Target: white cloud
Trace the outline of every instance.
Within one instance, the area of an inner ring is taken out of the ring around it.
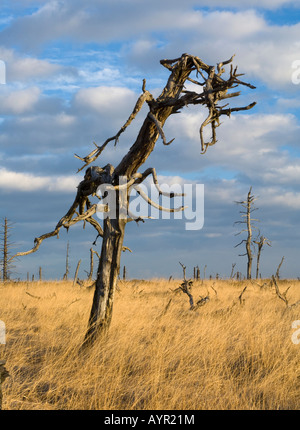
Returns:
[[[294,92],[297,88],[292,81],[292,76],[295,71],[292,67],[293,62],[299,59],[299,46],[300,23],[289,25],[281,26],[268,23],[257,10],[229,11],[213,11],[206,13],[199,11],[194,12],[185,10],[181,14],[174,10],[170,19],[169,28],[165,28],[161,19],[161,31],[167,35],[170,30],[174,31],[169,41],[162,46],[159,38],[154,39],[150,32],[145,38],[145,31],[142,37],[137,36],[128,53],[131,64],[136,64],[146,69],[158,64],[159,59],[176,57],[182,53],[187,52],[200,57],[207,63],[214,65],[218,61],[228,59],[235,53],[234,65],[238,65],[240,73],[246,73],[246,80],[258,79],[266,85],[276,89],[284,88]],[[189,23],[185,28],[184,23]],[[203,43],[206,39],[210,42]]]
[[[264,180],[269,183],[287,184],[296,185],[299,183],[300,173],[300,159],[289,163],[283,166],[277,167],[276,168],[270,167],[267,172],[263,176]]]
[[[238,2],[235,0],[209,0],[211,1],[205,0],[200,0],[197,4],[204,6],[208,6],[215,7],[213,6],[226,7],[249,8],[257,8],[276,9],[282,6],[290,4],[296,7],[300,6],[297,1],[285,0],[243,0],[242,2]]]
[[[33,87],[27,89],[9,92],[5,92],[0,95],[0,113],[5,115],[10,114],[14,114],[18,115],[20,114],[24,114],[33,110],[39,99],[41,91],[38,87]]]
[[[291,114],[237,114],[221,119],[222,124],[217,130],[218,141],[214,147],[208,148],[205,158],[205,166],[216,165],[223,165],[232,166],[232,170],[238,170],[242,167],[242,171],[261,176],[263,172],[267,171],[271,168],[276,168],[291,159],[286,151],[282,151],[281,147],[293,143],[299,133],[299,124],[297,118]],[[167,137],[174,137],[181,144],[178,148],[181,164],[190,163],[191,169],[195,169],[192,154],[199,153],[200,147],[199,128],[205,116],[203,112],[198,113],[196,109],[191,109],[169,119],[165,127],[165,133]],[[210,135],[209,126],[206,131]],[[187,144],[190,149],[186,150]]]
[[[42,79],[47,78],[62,71],[64,69],[60,65],[51,63],[49,61],[36,58],[28,56],[22,56],[18,54],[12,49],[7,49],[0,45],[0,59],[6,63],[7,77],[7,83],[10,84],[16,81],[20,82],[24,82],[36,79]]]
[[[208,216],[202,238],[226,237],[232,233],[232,224],[239,216],[233,201],[244,198],[251,184],[255,195],[260,196],[261,220],[267,212],[270,218],[269,227],[285,217],[290,226],[289,239],[292,244],[300,199],[297,187],[300,170],[299,157],[289,154],[288,145],[297,145],[299,133],[299,121],[295,115],[280,113],[299,107],[296,99],[299,88],[291,84],[292,61],[299,58],[299,45],[300,24],[285,26],[275,25],[265,19],[262,8],[274,9],[289,4],[299,7],[300,3],[283,0],[205,0],[171,0],[144,2],[137,0],[96,0],[83,3],[81,0],[45,1],[34,0],[34,5],[41,5],[40,9],[33,13],[23,6],[31,1],[15,1],[11,7],[18,12],[1,34],[0,58],[7,63],[8,85],[1,87],[0,113],[17,116],[0,119],[1,132],[0,137],[2,167],[0,171],[0,188],[11,208],[12,218],[18,216],[13,203],[16,194],[28,202],[32,191],[34,204],[39,191],[37,219],[50,196],[56,209],[62,204],[64,193],[74,193],[80,179],[75,175],[68,175],[68,171],[74,172],[81,163],[73,158],[73,151],[84,156],[93,149],[92,140],[100,144],[108,137],[116,133],[128,117],[141,90],[142,77],[147,79],[147,88],[153,92],[167,81],[168,72],[158,64],[161,58],[174,58],[186,51],[198,56],[211,65],[236,53],[234,61],[246,75],[243,79],[257,84],[257,90],[236,99],[239,106],[258,100],[260,105],[247,113],[223,118],[223,123],[217,131],[218,141],[215,147],[209,148],[205,156],[200,155],[199,128],[206,114],[205,109],[183,109],[182,113],[168,119],[165,130],[167,140],[176,138],[170,147],[164,147],[160,138],[148,164],[157,168],[159,183],[178,184],[204,182]],[[95,164],[117,163],[139,131],[139,118],[145,118],[143,112],[124,134],[118,146],[110,145]],[[187,243],[193,253],[198,256],[200,241],[194,237]],[[163,250],[165,237],[174,237],[169,228],[164,226],[160,244]],[[205,250],[205,258],[213,252],[209,248]],[[174,250],[182,245],[174,240]],[[222,180],[223,176],[235,179]],[[213,7],[223,8],[217,12]],[[268,92],[268,86],[275,91]],[[164,265],[163,255],[160,264]]]
[[[74,103],[75,107],[79,108],[86,111],[87,109],[100,113],[108,115],[115,115],[119,111],[124,109],[128,109],[128,106],[132,105],[137,98],[136,94],[132,91],[124,87],[114,87],[100,86],[102,87],[88,88],[79,90],[76,94],[74,99]]]
[[[0,187],[5,191],[16,191],[31,192],[35,191],[40,190],[51,192],[70,192],[74,193],[79,182],[79,178],[74,176],[36,176],[32,174],[28,173],[10,171],[5,168],[0,168]]]
[[[266,207],[276,208],[276,209],[280,208],[284,208],[287,210],[291,209],[299,211],[300,207],[300,192],[295,191],[291,191],[281,188],[283,187],[277,187],[272,186],[268,187],[264,187],[263,192],[264,198],[260,202],[260,206],[265,208]]]
[[[8,28],[2,32],[3,43],[9,46],[10,43],[28,47],[39,46],[48,41],[75,40],[86,43],[90,42],[103,43],[118,41],[122,43],[123,51],[132,62],[148,67],[153,61],[156,67],[158,57],[177,56],[184,52],[189,52],[202,57],[204,61],[213,63],[230,57],[234,53],[238,54],[236,60],[242,71],[274,87],[278,85],[293,88],[291,80],[292,71],[292,62],[298,58],[300,24],[285,26],[271,25],[263,17],[259,9],[264,7],[273,9],[289,3],[296,8],[297,3],[283,0],[251,0],[240,2],[229,0],[173,2],[168,1],[162,2],[140,2],[134,1],[126,2],[126,7],[120,7],[119,2],[92,2],[84,9],[80,1],[49,1],[33,14],[19,18]],[[44,76],[59,72],[59,65],[32,58],[15,59],[11,69],[12,77]],[[194,9],[204,7],[222,7],[221,11],[212,10],[205,12]],[[223,10],[229,6],[234,6],[234,11]],[[210,43],[202,43],[208,39]]]

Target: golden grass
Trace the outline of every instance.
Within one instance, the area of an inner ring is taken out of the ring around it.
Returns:
[[[0,345],[0,359],[6,359],[6,367],[12,376],[3,383],[3,409],[144,410],[173,410],[300,409],[300,346],[292,342],[292,322],[300,318],[300,306],[287,310],[284,303],[276,296],[274,288],[238,281],[200,281],[193,286],[194,299],[209,293],[211,300],[195,312],[189,310],[188,298],[185,294],[172,292],[181,282],[164,280],[136,281],[120,282],[116,297],[112,324],[107,341],[96,345],[85,358],[77,354],[85,333],[92,299],[93,291],[73,287],[71,282],[44,282],[5,284],[0,286],[0,319],[6,323],[6,346]],[[300,299],[300,281],[282,281],[278,284],[283,291],[290,284],[288,295],[292,302]],[[230,308],[246,284],[248,286],[243,296],[245,302]]]

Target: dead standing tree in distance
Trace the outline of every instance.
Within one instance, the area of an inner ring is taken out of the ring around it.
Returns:
[[[183,281],[179,287],[174,292],[179,291],[179,290],[188,295],[189,298],[190,310],[194,311],[208,302],[210,299],[209,293],[204,297],[200,297],[200,299],[194,305],[194,300],[191,289],[193,284],[193,283],[192,279],[186,279],[186,266],[183,264],[179,262],[183,270]]]
[[[202,153],[217,142],[216,130],[220,125],[220,117],[225,116],[230,117],[231,113],[251,109],[256,103],[252,103],[244,107],[230,107],[226,104],[222,106],[219,102],[239,96],[240,91],[228,92],[232,89],[241,85],[253,89],[254,86],[239,79],[241,75],[237,73],[237,67],[232,66],[233,57],[226,61],[218,63],[216,67],[205,64],[199,57],[183,54],[180,58],[169,60],[165,59],[160,62],[170,73],[167,83],[160,95],[156,99],[146,88],[146,80],[143,81],[142,92],[129,118],[116,135],[107,139],[101,146],[97,146],[91,153],[84,157],[75,156],[85,163],[78,171],[85,168],[95,161],[110,142],[117,144],[120,136],[134,119],[146,101],[149,109],[135,141],[127,153],[116,167],[108,164],[102,168],[93,166],[87,168],[83,181],[79,184],[76,197],[68,212],[60,219],[54,230],[35,239],[34,246],[30,251],[19,253],[17,255],[25,255],[36,251],[44,239],[58,235],[61,228],[68,228],[80,221],[88,222],[96,229],[98,236],[102,237],[102,246],[92,306],[85,338],[84,345],[88,345],[94,342],[98,335],[106,333],[111,321],[115,291],[120,267],[120,261],[126,224],[131,221],[140,221],[132,216],[128,206],[130,194],[133,187],[150,205],[156,205],[160,210],[164,209],[150,200],[138,186],[151,174],[160,195],[165,194],[171,198],[176,195],[163,193],[158,185],[155,168],[150,168],[142,173],[138,172],[154,149],[157,140],[160,136],[164,145],[170,145],[172,141],[167,141],[163,129],[164,124],[170,115],[179,113],[182,108],[191,105],[201,105],[207,107],[208,113],[199,130]],[[108,204],[99,205],[91,203],[90,197],[96,194],[98,187],[103,184],[107,184],[107,189],[112,189],[116,194],[117,207],[115,216],[110,216],[110,208]],[[103,222],[103,227],[92,217],[99,209],[106,213]],[[207,141],[204,137],[204,130],[206,126],[210,126],[212,136]],[[194,84],[195,91],[185,89],[186,82]],[[224,66],[229,64],[230,68],[227,78],[224,77],[225,70]],[[122,183],[125,176],[127,183]],[[165,209],[174,212],[176,209]]]
[[[4,282],[9,280],[12,273],[12,269],[16,266],[12,266],[10,257],[11,255],[11,250],[14,245],[10,240],[11,235],[10,232],[12,228],[12,223],[5,217],[2,224],[0,225],[1,229],[0,234],[0,255],[1,255],[0,259],[2,271],[2,279]]]
[[[237,233],[236,236],[244,232],[247,232],[247,239],[243,239],[240,243],[238,243],[235,247],[245,244],[246,249],[246,253],[239,255],[242,256],[247,256],[247,279],[251,279],[251,274],[253,257],[252,250],[253,243],[252,242],[253,228],[256,228],[252,223],[259,220],[251,218],[251,213],[258,209],[253,207],[256,198],[252,195],[252,188],[251,186],[247,196],[247,200],[243,201],[235,202],[241,205],[247,211],[240,211],[241,217],[245,220],[241,221],[236,221],[235,224],[246,224],[246,228]]]
[[[259,277],[259,273],[260,259],[262,249],[265,243],[266,244],[269,246],[271,246],[271,242],[264,236],[259,233],[258,236],[258,237],[254,242],[257,246],[257,255],[256,274],[256,279],[260,278]]]
[[[69,242],[67,243],[66,258],[66,267],[65,274],[63,276],[63,280],[67,280],[68,278],[70,265],[69,267]]]
[[[95,253],[99,260],[100,258],[100,257],[97,251],[93,250],[93,248],[90,248],[90,270],[88,274],[88,281],[92,281],[94,269],[94,259],[93,257]]]

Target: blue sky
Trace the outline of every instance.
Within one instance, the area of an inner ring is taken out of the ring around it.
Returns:
[[[261,259],[262,276],[273,275],[283,255],[282,277],[300,277],[299,265],[300,157],[299,144],[300,108],[300,84],[293,82],[292,76],[300,77],[293,64],[300,59],[300,5],[298,1],[272,0],[210,0],[165,1],[121,0],[98,1],[62,0],[45,1],[33,0],[3,1],[0,14],[0,59],[6,64],[6,84],[0,86],[0,218],[7,216],[14,223],[13,236],[18,252],[31,249],[35,237],[52,230],[71,204],[83,173],[75,174],[81,165],[73,154],[87,155],[93,148],[93,140],[99,145],[119,130],[128,117],[140,93],[143,79],[154,96],[158,95],[166,83],[168,72],[159,63],[160,59],[177,57],[186,52],[198,56],[211,65],[235,55],[234,62],[245,75],[244,79],[257,87],[255,91],[244,88],[235,103],[241,106],[256,100],[255,109],[225,119],[218,131],[218,143],[204,155],[200,155],[199,128],[205,114],[202,108],[189,108],[168,119],[164,129],[168,140],[175,137],[173,144],[165,148],[160,139],[144,167],[155,167],[162,183],[203,183],[205,187],[205,224],[200,231],[186,231],[181,220],[150,220],[141,225],[129,223],[124,244],[134,252],[123,254],[121,264],[126,264],[129,277],[138,278],[181,276],[179,261],[184,262],[191,275],[194,266],[207,267],[206,274],[229,276],[232,264],[236,262],[236,270],[246,273],[246,259],[237,255],[243,251],[234,247],[239,240],[235,235],[239,228],[233,223],[239,219],[239,208],[234,202],[245,198],[251,185],[257,198],[259,229],[272,241],[272,247],[264,249]],[[16,263],[16,277],[26,278],[27,271],[37,274],[39,266],[43,267],[44,276],[53,279],[63,277],[66,246],[69,240],[71,273],[75,271],[77,261],[81,259],[81,278],[89,268],[89,250],[95,237],[94,231],[78,225],[66,233],[44,242],[37,253],[20,258]],[[134,141],[147,110],[143,109],[136,120],[121,137],[117,147],[110,146],[96,162],[101,166],[109,163],[116,165]]]

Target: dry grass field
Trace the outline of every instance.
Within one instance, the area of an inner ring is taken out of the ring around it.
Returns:
[[[287,310],[283,301],[279,299],[269,281],[262,287],[254,283],[224,280],[198,281],[192,289],[195,301],[209,292],[210,301],[195,311],[190,311],[187,294],[172,291],[180,285],[181,280],[162,280],[142,281],[134,280],[119,283],[109,337],[106,342],[98,343],[86,357],[78,355],[78,349],[83,339],[91,305],[93,291],[72,286],[72,282],[45,282],[0,284],[0,319],[6,323],[6,345],[0,345],[0,359],[6,359],[6,367],[11,376],[3,385],[3,409],[10,410],[28,409],[117,410],[212,410],[249,410],[300,409],[300,345],[292,342],[292,322],[300,318],[300,305]],[[292,303],[300,299],[300,281],[279,281],[281,292],[290,286],[287,296]],[[241,304],[237,297],[247,284]]]

